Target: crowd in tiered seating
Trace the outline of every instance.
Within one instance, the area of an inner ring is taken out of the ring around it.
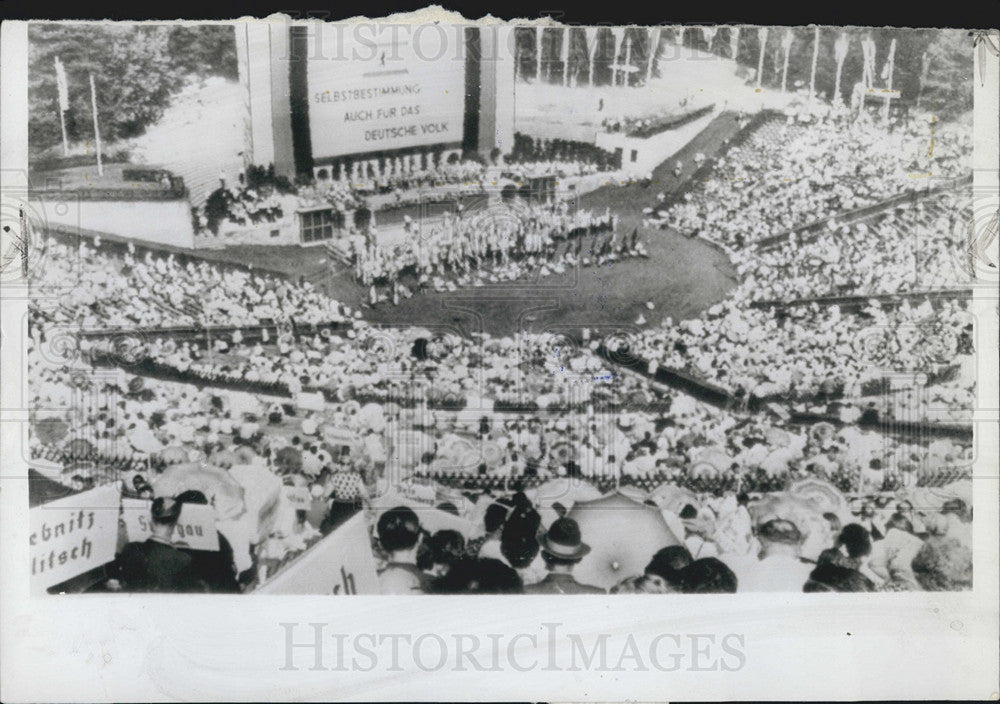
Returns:
[[[960,192],[946,192],[911,204],[902,204],[859,222],[840,225],[832,224],[818,233],[804,235],[802,241],[793,233],[787,242],[771,249],[748,249],[735,252],[734,256],[747,293],[754,300],[776,301],[828,296],[879,295],[953,288],[968,280],[959,257],[968,235],[969,201]]]
[[[50,324],[81,329],[152,329],[165,327],[213,325],[246,326],[268,321],[327,322],[344,319],[350,312],[307,282],[295,283],[279,276],[258,274],[241,267],[221,267],[202,260],[188,259],[146,251],[140,254],[130,242],[122,252],[82,242],[75,246],[50,237],[39,240],[39,254],[46,262],[32,291],[43,301],[32,312]]]
[[[741,395],[792,399],[817,397],[858,396],[866,383],[876,381],[889,372],[928,372],[951,362],[958,354],[967,354],[971,346],[971,319],[962,303],[949,301],[911,306],[907,301],[885,308],[874,302],[859,313],[842,312],[838,306],[806,305],[778,311],[743,308],[729,301],[711,307],[702,317],[674,323],[668,319],[660,328],[643,332],[630,342],[630,352],[669,368],[685,370]]]
[[[645,411],[629,388],[630,411],[607,415],[580,410],[547,417],[522,417],[486,410],[474,415],[406,408],[398,403],[333,402],[321,413],[305,411],[288,402],[123,375],[115,379],[35,363],[35,400],[52,419],[66,423],[60,436],[50,428],[35,440],[35,457],[61,463],[68,486],[81,491],[96,481],[121,480],[128,495],[150,497],[185,476],[197,476],[197,491],[222,514],[235,499],[225,491],[231,484],[248,493],[262,484],[304,488],[320,511],[317,522],[281,510],[266,540],[228,517],[218,525],[228,549],[222,556],[227,580],[196,579],[191,591],[235,591],[255,583],[265,565],[278,566],[366,504],[378,519],[375,538],[383,564],[383,593],[468,592],[467,578],[485,569],[510,575],[486,560],[496,560],[518,574],[504,589],[511,592],[543,590],[551,580],[538,548],[583,524],[582,540],[596,544],[613,536],[594,533],[572,504],[601,496],[600,486],[624,486],[627,511],[656,510],[659,544],[640,556],[620,555],[625,565],[639,558],[639,573],[577,573],[592,592],[853,590],[889,589],[969,589],[967,566],[931,579],[923,573],[940,555],[916,560],[926,544],[945,548],[958,563],[969,546],[971,512],[966,501],[918,493],[916,476],[926,469],[968,465],[972,448],[940,440],[928,445],[902,443],[849,427],[784,428],[763,416],[739,418],[676,395],[657,412]],[[480,479],[503,479],[493,490],[465,485],[445,501],[430,487],[431,506],[469,521],[467,535],[427,535],[422,549],[418,526],[408,526],[410,544],[395,542],[391,519],[420,519],[391,504],[370,502],[390,458],[398,480],[401,455],[417,461],[412,469],[441,479],[476,462]],[[765,493],[803,477],[829,480],[871,500],[852,507],[842,502],[822,516],[799,500]],[[469,380],[471,368],[455,370],[469,346],[456,338],[433,352],[457,384]],[[579,378],[605,375],[583,348],[566,355]],[[673,587],[658,583],[666,557],[657,550],[671,546],[681,560]],[[124,565],[110,567],[111,588],[146,589]],[[401,581],[391,568],[410,547],[416,582]],[[78,409],[64,396],[73,387],[93,391],[94,405]],[[502,340],[485,363],[507,368],[512,356]],[[461,542],[451,559],[444,559],[434,546]],[[902,499],[874,496],[889,485],[901,491]],[[636,514],[624,512],[618,531],[628,532]],[[861,572],[868,581],[844,580],[844,568]],[[781,554],[797,568],[767,560]],[[716,576],[706,586],[699,577],[706,569]],[[479,591],[493,591],[492,581],[483,577]],[[541,344],[529,358],[549,358]],[[444,580],[454,567],[466,577]]]
[[[968,129],[935,128],[929,121],[899,118],[888,129],[879,121],[871,121],[866,114],[853,123],[835,112],[828,117],[802,122],[793,117],[772,119],[753,132],[745,143],[734,146],[717,159],[712,175],[684,196],[684,200],[666,211],[669,225],[685,232],[695,233],[735,250],[772,235],[873,204],[897,194],[926,187],[928,178],[943,179],[967,175],[970,169],[971,133]]]
[[[681,228],[697,231],[730,247],[741,281],[725,300],[695,319],[677,322],[666,320],[660,328],[647,330],[628,342],[630,353],[664,367],[684,370],[745,397],[796,399],[862,397],[865,387],[888,373],[925,373],[928,384],[972,349],[972,322],[962,301],[954,299],[872,301],[849,309],[815,303],[802,306],[801,300],[827,296],[895,294],[918,290],[955,288],[966,280],[957,259],[969,217],[967,195],[950,190],[889,208],[856,222],[837,225],[837,214],[911,189],[913,171],[953,178],[968,174],[970,145],[965,132],[945,128],[929,163],[916,123],[896,124],[892,129],[864,120],[850,124],[836,117],[817,122],[769,121],[749,136],[747,142],[719,159],[715,178],[696,185],[686,202],[671,210]],[[818,233],[806,231],[768,249],[741,246],[827,216],[832,221]],[[967,413],[968,387],[940,392],[958,417]],[[754,301],[801,302],[795,305],[753,308]]]

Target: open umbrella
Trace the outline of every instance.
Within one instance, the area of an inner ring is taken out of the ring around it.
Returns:
[[[499,465],[503,459],[504,455],[504,450],[495,442],[487,440],[482,443],[482,460],[489,467],[495,467]]]
[[[807,478],[796,482],[789,487],[788,493],[812,504],[820,513],[834,513],[845,523],[850,521],[850,508],[846,497],[830,482],[815,478]]]
[[[213,505],[220,520],[225,520],[239,516],[245,509],[243,488],[224,470],[215,466],[197,463],[183,463],[169,467],[153,481],[154,496],[174,497],[186,490],[201,491]]]
[[[31,428],[34,436],[40,444],[45,445],[56,444],[64,440],[68,432],[69,428],[68,424],[62,419],[54,417],[36,419],[32,424]]]
[[[813,503],[805,499],[786,492],[770,493],[750,504],[748,508],[755,527],[759,527],[771,520],[780,519],[792,522],[803,535],[802,556],[808,559],[815,559],[824,548],[828,547],[832,539],[828,522]]]
[[[209,458],[209,463],[216,466],[226,469],[240,463],[240,459],[235,453],[228,449],[222,449],[212,453]]]
[[[725,470],[721,470],[716,466],[708,462],[698,461],[691,465],[688,471],[688,475],[692,478],[697,480],[704,479],[721,477]]]
[[[69,443],[67,447],[67,454],[72,458],[89,458],[93,453],[95,448],[91,442],[83,438],[74,438]]]
[[[655,553],[665,547],[682,544],[658,510],[616,493],[599,499],[576,504],[568,515],[579,523],[583,541],[591,546],[591,551],[574,570],[574,577],[581,582],[608,589],[628,577],[640,575]]]
[[[253,449],[246,445],[239,445],[233,452],[237,459],[236,464],[253,464],[258,458],[258,456]]]
[[[813,425],[809,430],[810,438],[818,445],[823,446],[835,436],[836,432],[836,427],[832,424],[824,420]]]
[[[733,459],[721,448],[713,446],[698,450],[692,453],[692,458],[695,464],[706,464],[712,466],[720,473],[727,472],[733,463]]]
[[[450,440],[442,449],[442,453],[451,460],[457,462],[459,458],[470,455],[472,452],[478,454],[473,442],[466,438],[456,436],[452,436]]]
[[[549,454],[553,461],[559,465],[563,465],[571,461],[575,461],[578,456],[577,450],[574,444],[565,441],[554,444],[551,449]]]

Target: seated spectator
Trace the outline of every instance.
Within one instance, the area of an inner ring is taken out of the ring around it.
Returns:
[[[808,580],[803,587],[803,591],[809,593],[830,591],[835,592],[869,592],[875,590],[873,583],[859,571],[830,561],[821,561],[810,574]]]
[[[422,544],[426,549],[418,553],[417,566],[432,577],[441,577],[447,574],[453,565],[463,557],[465,552],[465,538],[456,530],[439,530],[431,536],[429,540]]]
[[[413,510],[408,507],[402,506],[387,511],[380,516],[377,525],[377,534],[380,546],[388,556],[388,563],[379,573],[380,588],[383,594],[413,594],[423,592],[426,582],[423,573],[417,568],[416,559],[418,547],[422,534],[419,519]]]
[[[709,557],[695,560],[682,569],[680,575],[681,591],[686,594],[731,593],[736,593],[739,583],[736,574],[724,563],[717,558]]]
[[[682,546],[669,546],[657,552],[645,569],[645,576],[649,581],[659,584],[665,592],[682,592],[681,574],[684,568],[691,564],[692,558],[688,550]]]
[[[859,524],[853,522],[842,529],[835,543],[834,547],[823,551],[819,556],[818,563],[829,562],[850,569],[859,570],[864,560],[872,553],[872,542],[867,530]]]
[[[928,538],[912,561],[911,567],[917,582],[923,591],[959,591],[973,589],[973,569],[971,549],[959,540],[951,536]]]
[[[913,559],[925,543],[915,535],[911,520],[902,513],[894,513],[886,523],[887,532],[884,539],[874,543],[868,565],[869,569],[884,582],[894,582],[895,590],[919,590],[912,568]]]
[[[523,593],[523,585],[516,571],[498,560],[487,558],[476,559],[472,558],[462,558],[453,564],[446,575],[436,578],[428,588],[428,593],[447,594],[514,594]]]

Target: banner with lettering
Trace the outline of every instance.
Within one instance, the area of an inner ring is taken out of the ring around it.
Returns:
[[[363,512],[353,517],[297,558],[257,589],[256,593],[305,595],[380,594],[380,589],[367,526]]]
[[[399,32],[399,25],[317,23],[310,33],[308,52],[309,123],[313,153],[317,159],[437,144],[455,143],[462,141],[465,91],[464,38],[452,32]]]
[[[116,482],[29,509],[30,580],[32,593],[40,593],[51,587],[114,560],[118,537],[120,498],[120,485]]]
[[[215,510],[211,506],[185,503],[182,508],[172,539],[172,544],[177,547],[198,550],[218,551],[219,547]],[[150,514],[151,502],[143,499],[123,498],[121,502],[122,506],[122,517],[125,525],[127,538],[131,542],[142,542],[152,536],[152,527]]]

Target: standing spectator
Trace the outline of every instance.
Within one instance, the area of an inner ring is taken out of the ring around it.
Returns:
[[[206,586],[199,576],[194,561],[190,555],[172,545],[171,540],[183,505],[173,498],[159,497],[153,500],[151,510],[152,536],[143,542],[131,542],[125,546],[110,571],[127,592],[189,592],[206,591]]]

